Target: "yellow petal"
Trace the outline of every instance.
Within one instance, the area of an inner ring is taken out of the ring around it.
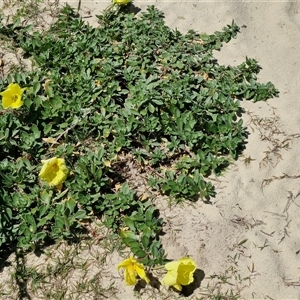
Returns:
[[[124,278],[126,285],[135,285],[137,281],[136,277],[136,273],[135,266],[136,260],[131,257],[129,258],[124,260],[120,263],[118,264],[117,269],[123,268],[125,269],[124,274]]]
[[[168,272],[164,278],[163,277],[162,283],[171,286],[175,287],[179,291],[183,290],[181,285],[187,285],[194,281],[194,279],[193,275],[196,269],[196,266],[195,261],[189,258],[183,258],[176,261],[173,261],[166,264],[165,267],[168,271]]]
[[[178,290],[178,291],[182,291],[182,286],[178,283],[177,283],[172,286]]]
[[[135,269],[139,277],[144,280],[148,283],[150,282],[149,278],[147,277],[145,272],[144,267],[142,264],[136,263],[135,265]]]
[[[196,267],[195,261],[192,259],[188,257],[185,257],[178,260],[180,263],[188,264],[191,264],[195,266]]]
[[[114,3],[122,5],[129,3],[131,0],[114,0]]]
[[[7,108],[11,107],[11,101],[9,97],[3,96],[2,101],[2,105],[3,109],[9,109]]]
[[[68,174],[68,170],[65,164],[65,163],[64,159],[53,157],[53,158],[46,160],[42,160],[43,167],[42,168],[39,174],[39,177],[45,181],[48,182],[49,185],[53,186],[57,186],[64,182],[66,179]]]
[[[117,269],[119,270],[121,268],[125,268],[131,265],[132,263],[131,258],[128,258],[124,260],[117,265]]]
[[[126,285],[135,285],[137,282],[135,269],[133,265],[129,265],[131,266],[126,267],[124,274],[124,277]]]
[[[18,84],[14,83],[12,83],[7,87],[10,89],[13,94],[17,94],[21,96],[22,96],[23,92],[24,92],[25,88],[21,89],[21,88]]]
[[[179,260],[180,264],[177,270],[178,274],[177,279],[178,282],[183,285],[187,285],[193,282],[194,280],[194,279],[193,275],[196,269],[196,266],[195,261],[189,258],[183,258]]]
[[[185,265],[183,264],[179,266],[178,271],[177,281],[181,284],[183,285],[187,285],[193,282],[194,281],[193,274],[196,268],[194,266],[190,265]]]
[[[137,275],[142,279],[149,283],[150,281],[146,275],[143,264],[138,263],[133,257],[131,257],[124,260],[118,264],[117,269],[123,268],[125,269],[124,274],[124,278],[126,285],[135,285],[137,282]]]
[[[165,285],[172,286],[176,285],[177,281],[177,272],[171,271],[169,271],[161,281],[162,284]]]
[[[180,262],[178,261],[173,261],[165,264],[165,268],[169,271],[169,270],[173,270],[176,269],[177,271],[177,269],[180,264]]]
[[[21,100],[23,92],[24,92],[25,88],[21,89],[19,85],[15,83],[11,83],[6,90],[0,93],[0,94],[2,97],[2,105],[4,109],[6,109],[10,107],[13,108],[18,108],[23,105],[23,101]]]

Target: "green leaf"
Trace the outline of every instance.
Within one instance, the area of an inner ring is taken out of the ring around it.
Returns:
[[[79,219],[80,220],[85,218],[86,216],[86,212],[83,210],[79,210],[74,214],[74,218],[77,219]]]
[[[145,215],[145,219],[149,221],[151,221],[153,217],[153,214],[155,209],[154,207],[150,207],[146,210]]]
[[[145,235],[144,236],[143,234],[142,239],[141,241],[145,249],[147,249],[150,241],[149,237]]]
[[[12,210],[8,207],[4,210],[6,211],[6,215],[7,215],[9,219],[12,219]]]
[[[35,82],[33,85],[32,89],[34,94],[36,95],[39,91],[41,86],[42,85],[38,82]]]
[[[14,22],[13,27],[12,25],[12,29],[14,29],[20,25],[21,24],[21,20],[19,16]]]
[[[65,190],[57,195],[56,197],[52,199],[53,202],[57,202],[56,201],[61,199],[62,198],[68,193],[68,189]]]
[[[155,108],[150,102],[148,105],[148,110],[151,112],[149,113],[154,113],[155,112]]]
[[[76,205],[76,201],[72,198],[69,198],[69,199],[65,201],[65,205],[69,210],[71,214],[73,212]]]
[[[41,134],[38,128],[34,123],[32,126],[32,131],[34,135],[35,139],[39,139],[41,135]]]
[[[123,220],[126,226],[130,228],[130,230],[134,232],[135,231],[135,227],[134,222],[131,218],[127,217],[126,216]]]
[[[143,258],[147,256],[147,253],[145,251],[138,249],[140,250],[133,250],[133,253],[139,258]]]

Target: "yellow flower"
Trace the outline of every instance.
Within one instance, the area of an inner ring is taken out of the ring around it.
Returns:
[[[43,165],[43,166],[39,174],[39,177],[45,181],[49,183],[49,185],[54,186],[58,186],[62,184],[66,179],[69,171],[68,170],[65,164],[65,163],[64,159],[54,157],[52,158],[47,160],[43,160],[41,161]]]
[[[137,275],[148,283],[150,282],[146,275],[143,264],[138,263],[133,257],[131,257],[127,259],[118,264],[117,269],[123,268],[125,269],[124,273],[124,277],[126,285],[135,285],[137,282]]]
[[[196,266],[195,261],[189,258],[183,258],[176,261],[170,262],[165,265],[165,267],[168,271],[162,281],[162,285],[163,284],[175,287],[178,291],[182,291],[182,285],[188,285],[194,281],[193,274],[196,270]]]
[[[113,0],[114,3],[117,4],[122,5],[127,4],[132,0]]]
[[[23,104],[22,97],[23,91],[24,93],[25,88],[21,89],[21,88],[18,84],[14,83],[11,83],[6,90],[0,93],[0,94],[2,97],[2,105],[4,109],[10,108],[18,108],[22,106]]]

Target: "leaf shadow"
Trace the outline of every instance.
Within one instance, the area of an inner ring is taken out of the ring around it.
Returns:
[[[200,287],[201,283],[205,277],[205,275],[204,271],[200,269],[196,269],[193,275],[194,281],[190,284],[186,286],[182,286],[182,290],[180,293],[183,297],[187,297],[193,294],[196,289]],[[158,278],[153,276],[151,273],[147,273],[147,275],[150,281],[149,284],[152,287],[158,290],[160,290],[161,284]],[[143,280],[139,280],[137,284],[135,285],[134,290],[135,292],[139,292],[146,287],[147,283]],[[178,292],[175,288],[171,287],[174,291]]]
[[[200,269],[196,269],[194,273],[194,281],[190,284],[186,286],[182,286],[182,290],[181,293],[184,297],[188,297],[188,296],[192,295],[195,290],[200,287],[201,283],[205,277],[205,275],[204,271]]]
[[[141,9],[140,8],[136,6],[131,2],[130,4],[120,8],[122,9],[122,10],[127,13],[133,13],[135,15],[141,11]]]
[[[15,277],[18,290],[18,300],[30,300],[32,299],[29,294],[27,288],[29,277],[27,273],[26,267],[25,254],[21,249],[20,251],[16,251],[16,270]]]
[[[158,278],[152,275],[152,274],[147,272],[147,276],[150,282],[149,283],[150,286],[158,290],[160,289],[161,284]],[[139,292],[146,287],[147,284],[145,280],[139,280],[137,284],[135,285],[134,290],[135,292]]]

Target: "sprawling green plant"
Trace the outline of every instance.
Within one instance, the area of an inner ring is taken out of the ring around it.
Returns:
[[[32,32],[31,26],[21,27],[17,19],[16,24],[1,24],[0,36],[10,38],[16,47],[23,49],[26,56],[32,57],[35,67],[31,71],[8,75],[0,84],[0,91],[5,91],[10,84],[15,83],[25,90],[22,96],[23,107],[1,110],[0,119],[0,208],[0,248],[16,242],[18,247],[33,248],[50,239],[74,239],[83,231],[82,220],[90,220],[95,216],[104,216],[105,224],[119,234],[123,241],[145,265],[163,264],[165,255],[158,237],[163,221],[151,201],[141,201],[127,181],[127,167],[121,157],[133,156],[135,168],[146,170],[151,188],[178,200],[206,198],[216,195],[213,186],[205,178],[213,172],[218,175],[243,149],[247,133],[240,118],[240,99],[264,100],[278,94],[272,83],[262,84],[257,82],[256,78],[259,68],[256,60],[247,58],[245,62],[236,67],[218,65],[213,58],[213,52],[236,36],[239,27],[234,23],[211,35],[197,33],[191,30],[185,35],[164,25],[163,14],[152,5],[138,17],[128,12],[126,7],[113,7],[98,17],[100,25],[95,28],[85,23],[69,6],[65,6],[54,25],[45,32]],[[57,158],[67,165],[59,181],[53,180],[60,168],[55,165],[46,175],[42,171],[42,162],[53,158]],[[40,171],[46,180],[39,179]],[[13,103],[15,98],[10,98],[7,103]],[[5,95],[12,95],[10,90]]]

